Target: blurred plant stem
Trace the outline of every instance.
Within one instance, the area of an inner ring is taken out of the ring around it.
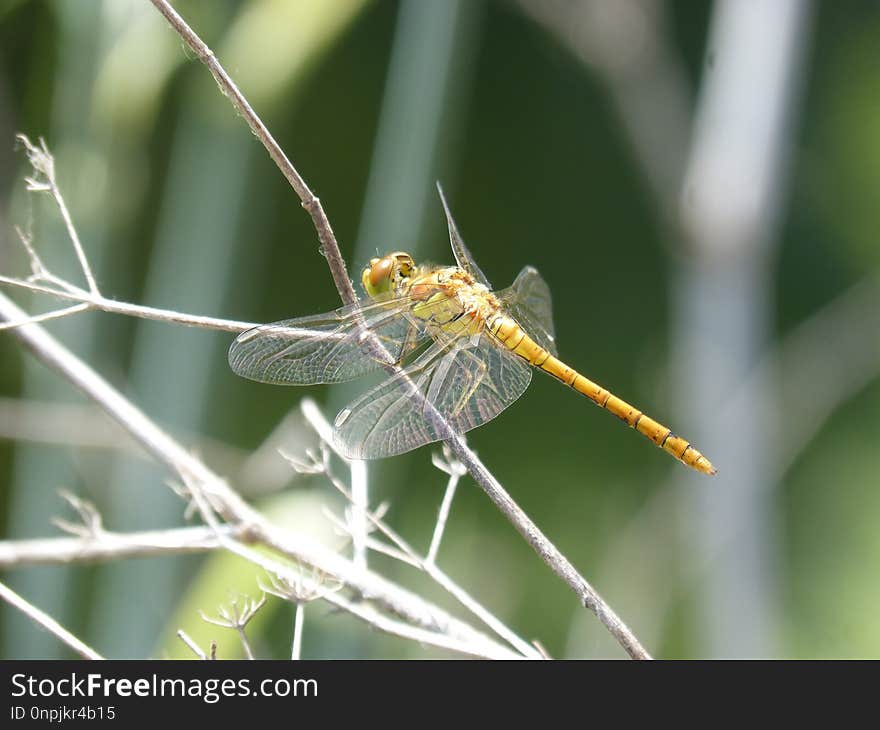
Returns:
[[[690,260],[681,263],[672,279],[676,403],[681,404],[684,425],[692,426],[720,469],[711,490],[682,476],[683,513],[697,528],[683,547],[685,561],[712,555],[711,568],[705,572],[698,603],[700,642],[709,657],[764,657],[778,655],[781,618],[779,587],[779,516],[776,504],[773,452],[779,443],[780,414],[775,383],[754,394],[754,403],[739,402],[720,419],[719,410],[729,394],[745,383],[768,343],[774,308],[772,268],[780,218],[786,200],[789,154],[799,103],[810,28],[811,3],[801,0],[780,0],[770,5],[756,1],[722,0],[714,6],[702,86],[697,105],[693,139],[682,189],[681,214]]]

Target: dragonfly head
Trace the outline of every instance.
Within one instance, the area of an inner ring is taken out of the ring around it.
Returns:
[[[370,265],[363,270],[362,277],[362,284],[367,294],[373,299],[382,299],[396,292],[400,286],[416,272],[416,264],[410,255],[404,252],[395,252],[380,258],[374,258],[370,260]]]

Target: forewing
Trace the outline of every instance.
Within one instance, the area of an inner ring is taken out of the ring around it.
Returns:
[[[286,320],[253,328],[239,335],[229,348],[228,359],[232,370],[243,377],[266,383],[288,385],[302,385],[343,382],[381,367],[382,363],[369,355],[362,344],[359,314],[363,321],[380,339],[392,358],[399,363],[427,334],[409,314],[408,302],[402,301],[344,307],[326,314]]]
[[[443,438],[442,432],[425,406],[425,398],[440,413],[455,431],[464,433],[491,420],[512,403],[524,392],[530,381],[532,372],[527,363],[483,337],[476,347],[463,347],[458,343],[435,343],[404,371],[420,392],[415,394],[400,374],[388,379],[353,402],[336,417],[335,443],[349,458],[370,459],[397,455]]]
[[[437,187],[445,213],[447,221],[451,246],[458,266],[469,273],[480,283],[491,289],[491,286],[486,277],[474,260],[471,254],[460,235],[452,216],[446,199],[441,186],[438,181]]]
[[[526,266],[521,271],[511,287],[497,293],[503,304],[509,312],[535,341],[555,356],[557,352],[552,313],[552,301],[549,287],[534,267]]]

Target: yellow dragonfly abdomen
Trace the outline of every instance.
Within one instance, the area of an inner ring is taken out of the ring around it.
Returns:
[[[704,474],[714,475],[716,470],[708,459],[686,440],[673,433],[670,429],[646,415],[636,408],[579,373],[535,342],[512,318],[499,313],[487,322],[487,329],[497,340],[514,353],[610,412],[682,463]]]

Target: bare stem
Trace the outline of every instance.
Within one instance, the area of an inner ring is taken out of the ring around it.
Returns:
[[[436,454],[431,458],[435,466],[449,475],[449,478],[439,512],[431,542],[426,559],[426,563],[435,563],[440,544],[459,480],[464,473],[464,467],[456,461],[448,458],[442,459]]]
[[[0,283],[19,288],[82,303],[65,309],[52,312],[52,316],[40,315],[34,316],[24,315],[20,320],[4,323],[3,329],[11,329],[30,322],[66,316],[91,309],[129,316],[183,325],[238,333],[256,327],[258,323],[247,322],[197,315],[113,300],[78,289],[64,289],[14,277],[0,276]]]
[[[29,158],[34,170],[45,178],[45,182],[34,180],[30,182],[29,189],[36,191],[46,189],[50,192],[58,207],[71,238],[72,243],[83,274],[92,295],[96,297],[100,296],[96,282],[66,204],[60,192],[55,173],[54,160],[49,152],[44,140],[40,138],[40,147],[35,146],[24,134],[20,134],[16,137],[25,147]]]
[[[354,304],[357,300],[332,228],[319,200],[310,189],[249,103],[221,65],[212,51],[188,25],[166,0],[150,0],[186,44],[209,69],[223,94],[230,100],[234,107],[247,123],[253,133],[260,141],[299,197],[303,206],[312,219],[320,241],[323,254],[327,260],[336,287],[345,304]]]
[[[130,558],[205,552],[215,550],[221,545],[211,528],[199,526],[182,528],[122,534],[103,531],[98,535],[85,537],[64,537],[11,541],[0,541],[0,569],[5,569],[35,565],[68,564],[85,564]],[[235,539],[249,539],[248,532],[228,526],[224,529]]]
[[[239,636],[240,640],[245,652],[246,657],[250,660],[254,660],[255,656],[248,640],[243,626],[237,629]]]
[[[19,610],[39,625],[43,627],[85,659],[100,660],[104,658],[63,627],[50,616],[31,604],[4,584],[0,582],[0,598]]]
[[[352,518],[352,535],[353,562],[363,568],[367,568],[367,550],[366,546],[367,522],[364,515],[368,508],[368,479],[366,463],[360,460],[352,460],[350,464],[352,499],[355,509]]]
[[[0,323],[0,331],[21,326],[25,324],[43,322],[64,317],[90,309],[91,305],[88,303],[82,303],[76,305],[53,311],[37,315],[31,315],[17,321],[9,321]]]
[[[91,301],[91,296],[84,290],[76,288],[65,288],[36,283],[33,279],[23,279],[12,277],[0,276],[0,284],[6,284],[30,291],[49,294],[61,298],[82,302]]]
[[[301,650],[304,616],[304,602],[295,602],[295,611],[293,635],[291,655],[291,660],[299,660],[301,657]]]
[[[181,629],[176,632],[177,635],[190,650],[201,660],[207,660],[208,658],[204,651],[196,644],[194,640],[190,637]]]

